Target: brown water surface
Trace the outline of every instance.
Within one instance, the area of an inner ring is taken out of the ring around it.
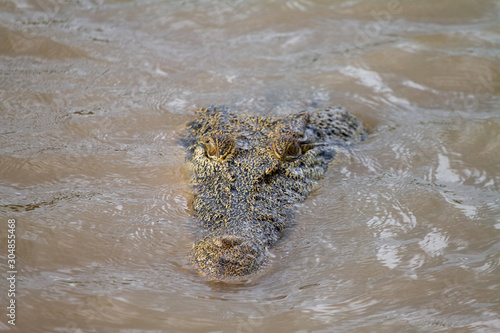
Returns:
[[[16,219],[16,330],[22,332],[500,332],[500,2],[463,0],[378,1],[248,0],[227,1],[83,0],[79,1],[27,0],[0,3],[0,268],[2,277],[7,275],[7,219]],[[241,114],[280,115],[292,113],[311,103],[319,107],[342,105],[368,123],[372,133],[366,141],[344,152],[308,200],[297,206],[296,224],[274,250],[272,268],[257,280],[232,285],[209,282],[192,270],[186,259],[193,241],[192,217],[183,150],[176,137],[197,108],[217,104],[229,105]],[[0,284],[0,330],[14,328],[7,322],[8,286],[4,277]]]

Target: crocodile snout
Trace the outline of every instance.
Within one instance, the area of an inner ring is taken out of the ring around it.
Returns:
[[[208,235],[194,244],[191,254],[191,259],[202,274],[212,279],[221,280],[234,280],[248,277],[262,268],[266,260],[266,248],[259,242],[253,239],[235,235]]]

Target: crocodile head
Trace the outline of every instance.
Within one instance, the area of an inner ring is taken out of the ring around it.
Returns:
[[[292,218],[293,204],[306,198],[316,182],[325,172],[329,163],[335,155],[335,145],[346,141],[359,133],[359,122],[342,109],[329,109],[308,113],[304,112],[284,117],[274,117],[236,116],[224,108],[211,107],[197,111],[197,119],[187,124],[187,134],[184,139],[189,145],[187,157],[191,171],[191,180],[194,190],[193,208],[194,214],[201,227],[203,236],[194,244],[190,258],[200,272],[211,279],[227,281],[250,277],[267,266],[270,247],[280,239],[284,230]]]

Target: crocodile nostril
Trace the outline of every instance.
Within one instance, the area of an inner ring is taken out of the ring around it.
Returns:
[[[221,248],[228,248],[236,246],[241,244],[242,243],[242,239],[241,238],[236,236],[232,236],[228,235],[229,236],[223,236],[218,238],[214,241],[217,246]]]

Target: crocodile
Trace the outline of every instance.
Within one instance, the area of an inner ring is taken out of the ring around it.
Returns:
[[[201,226],[199,236],[190,253],[189,260],[201,274],[210,280],[227,281],[245,280],[257,275],[269,264],[270,254],[269,249],[281,239],[286,228],[291,225],[295,204],[305,199],[326,171],[341,146],[349,145],[362,139],[365,134],[361,121],[341,107],[329,107],[312,111],[303,111],[283,117],[240,115],[223,106],[213,106],[196,111],[196,119],[187,123],[185,132],[181,140],[187,148],[186,160],[190,171],[190,180],[193,190],[192,208],[195,221]]]

